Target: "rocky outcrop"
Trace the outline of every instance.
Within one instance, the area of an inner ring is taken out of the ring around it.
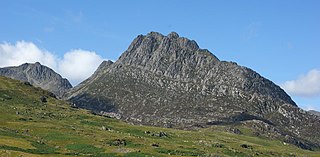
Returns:
[[[66,98],[74,102],[77,106],[93,110],[97,112],[111,113],[124,120],[134,123],[178,128],[239,123],[244,121],[257,120],[277,128],[282,135],[288,134],[293,137],[298,137],[315,145],[308,145],[311,147],[320,145],[319,121],[315,121],[314,117],[298,108],[294,101],[277,85],[250,69],[231,62],[221,61],[207,50],[199,48],[195,41],[184,38],[173,32],[166,36],[156,32],[152,32],[146,35],[139,35],[115,63],[105,61],[91,77],[66,94]],[[308,129],[319,129],[317,133],[313,134],[312,137],[318,136],[318,138],[309,138]]]
[[[63,78],[58,74],[51,69],[37,62],[33,64],[29,63],[26,63],[19,66],[11,67],[0,68],[0,75],[3,76],[22,81],[27,82],[33,85],[49,91],[59,97],[62,97],[65,92],[71,88],[72,88],[72,86],[67,79]]]

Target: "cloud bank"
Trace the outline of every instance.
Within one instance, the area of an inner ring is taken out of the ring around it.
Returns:
[[[74,85],[76,85],[82,81],[90,76],[104,59],[93,51],[88,51],[80,49],[72,50],[69,51],[64,54],[63,58],[60,58],[54,55],[53,53],[41,48],[37,47],[34,43],[30,42],[23,41],[19,41],[15,43],[17,44],[5,43],[0,44],[0,67],[17,66],[27,62],[27,63],[31,63],[38,62],[51,68],[61,75],[66,78]]]
[[[287,81],[282,85],[282,88],[287,92],[293,95],[303,97],[315,97],[320,96],[320,70],[314,69],[312,70],[311,70],[305,75],[300,76],[299,78],[295,80]]]

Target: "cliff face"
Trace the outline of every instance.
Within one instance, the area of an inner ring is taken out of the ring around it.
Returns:
[[[114,64],[110,61],[102,63],[96,72],[88,79],[66,94],[66,98],[74,102],[77,106],[89,109],[134,123],[169,127],[186,128],[197,126],[205,127],[209,125],[241,123],[246,122],[261,123],[276,127],[280,137],[293,137],[307,147],[320,144],[319,138],[310,138],[316,136],[320,137],[320,133],[310,135],[309,129],[315,128],[319,130],[319,121],[314,121],[314,117],[298,108],[295,103],[279,86],[250,69],[231,62],[221,61],[207,50],[199,48],[195,41],[184,38],[173,32],[166,36],[156,32],[152,32],[146,35],[139,35]]]
[[[3,76],[22,81],[28,82],[33,85],[49,91],[53,93],[58,97],[62,97],[65,92],[71,88],[72,88],[72,86],[67,79],[63,78],[58,74],[51,69],[45,66],[44,66],[37,62],[33,64],[27,63],[14,67],[10,67],[0,68],[0,75]]]

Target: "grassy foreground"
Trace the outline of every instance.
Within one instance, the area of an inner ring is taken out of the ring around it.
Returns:
[[[225,131],[228,126],[216,126],[209,128],[192,131],[188,131],[155,127],[131,125],[116,119],[108,118],[95,115],[86,110],[73,108],[66,102],[50,97],[47,92],[24,83],[1,77],[0,78],[0,156],[240,156],[320,156],[320,152],[303,150],[291,145],[275,140],[271,140],[266,138],[253,136],[249,129],[245,128],[239,128],[243,134],[239,135],[231,133]],[[41,96],[47,96],[46,102],[41,101]]]

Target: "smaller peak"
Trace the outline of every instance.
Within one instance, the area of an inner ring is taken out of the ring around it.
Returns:
[[[99,66],[98,69],[102,69],[106,67],[108,67],[114,63],[113,61],[109,60],[106,61],[105,59]]]
[[[29,65],[33,67],[42,67],[43,66],[40,62],[36,62],[34,63],[30,63]]]
[[[109,60],[105,60],[99,65],[107,65],[108,66],[114,63],[113,61]]]
[[[24,63],[18,66],[26,67],[31,66],[42,66],[40,62],[36,62],[32,63],[28,62],[30,63],[27,62],[25,63]]]
[[[24,63],[19,66],[27,66],[31,64],[32,63]]]
[[[153,31],[149,33],[148,32],[147,36],[164,36],[162,34],[158,32],[153,32]]]
[[[158,32],[152,32],[148,33],[145,37],[147,39],[151,39],[157,41],[161,41],[163,39],[164,35]]]
[[[30,63],[24,63],[18,66],[13,66],[16,67],[22,67],[20,68],[24,69],[30,66],[32,64]]]
[[[178,33],[174,32],[172,32],[168,34],[167,37],[170,38],[175,39],[179,38],[179,37]]]

